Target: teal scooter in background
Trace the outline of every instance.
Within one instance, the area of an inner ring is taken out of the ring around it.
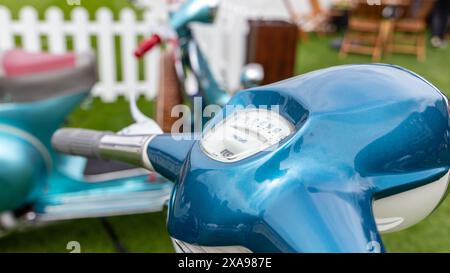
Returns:
[[[54,151],[50,144],[51,135],[64,123],[67,116],[86,98],[97,79],[96,66],[93,56],[88,54],[77,55],[73,54],[56,55],[29,53],[18,50],[0,53],[0,163],[2,167],[0,171],[0,236],[20,228],[62,220],[91,217],[98,217],[139,213],[161,210],[169,198],[172,186],[167,180],[154,172],[117,162],[87,159],[75,156],[63,155]],[[195,22],[212,23],[219,1],[194,0],[186,3],[176,12],[171,15],[170,27],[177,33],[175,66],[179,82],[184,86],[189,75],[193,75],[198,84],[196,92],[190,94],[184,93],[191,99],[202,96],[204,105],[212,103],[223,106],[231,96],[222,89],[214,77],[204,56],[194,38],[189,27],[190,23]],[[140,113],[132,98],[131,103],[131,111],[136,123],[118,133],[129,135],[138,134],[158,134],[162,132],[158,125]],[[254,70],[250,69],[245,70],[243,82],[252,84],[255,74],[257,79],[261,74],[257,66]],[[164,39],[172,44],[172,39]],[[151,50],[153,44],[144,51]]]
[[[165,26],[161,26],[159,32],[153,34],[147,39],[141,42],[135,52],[136,57],[140,58],[156,46],[162,44],[166,45],[162,53],[167,56],[160,61],[170,63],[162,66],[159,91],[156,101],[157,107],[156,120],[166,133],[176,129],[171,127],[179,117],[174,117],[172,111],[173,107],[184,102],[193,109],[198,108],[202,113],[208,105],[224,106],[229,100],[234,90],[225,90],[213,72],[206,57],[195,38],[192,29],[192,23],[212,24],[220,7],[220,0],[188,0],[170,14],[169,23]],[[242,68],[240,80],[243,89],[259,86],[264,77],[264,71],[262,65],[255,63],[249,63]],[[182,118],[189,119],[194,124],[192,130],[197,132],[201,130],[209,118],[202,118],[200,112],[192,116]]]
[[[54,55],[39,53],[29,53],[19,50],[14,50],[1,53],[0,58],[0,218],[0,236],[21,227],[67,219],[108,216],[148,212],[161,210],[169,197],[172,187],[165,179],[147,170],[111,161],[88,161],[84,158],[59,154],[50,145],[51,136],[64,122],[67,116],[86,98],[97,79],[95,57],[90,54],[74,54]],[[141,115],[132,104],[132,113],[137,122],[121,131],[122,134],[146,133],[161,133],[159,127],[150,120]]]

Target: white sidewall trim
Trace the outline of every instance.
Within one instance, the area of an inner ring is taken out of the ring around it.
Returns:
[[[373,209],[378,229],[382,233],[392,232],[401,230],[411,226],[419,222],[428,216],[436,207],[442,199],[447,189],[449,180],[449,171],[445,175],[436,181],[414,189],[373,201]]]

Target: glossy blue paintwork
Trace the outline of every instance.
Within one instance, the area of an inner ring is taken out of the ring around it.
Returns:
[[[147,148],[147,153],[154,169],[160,174],[172,181],[176,180],[185,159],[195,141],[190,135],[187,135],[183,138],[180,134],[179,139],[175,139],[171,134],[163,134],[155,137],[149,144]]]
[[[171,14],[170,23],[171,27],[176,31],[178,35],[181,58],[185,69],[192,70],[199,85],[198,93],[194,96],[202,96],[204,106],[211,104],[216,104],[222,107],[230,99],[230,95],[223,89],[215,78],[203,53],[196,42],[191,32],[190,23],[213,23],[215,12],[218,6],[213,4],[211,0],[190,0],[185,2],[179,10]]]
[[[89,92],[85,91],[73,95],[61,96],[38,101],[23,103],[4,103],[0,104],[0,123],[12,126],[28,132],[40,140],[47,148],[51,148],[50,140],[53,133],[65,120],[69,113],[86,98]]]
[[[63,122],[66,116],[87,96],[88,92],[81,92],[74,95],[54,98],[28,103],[6,103],[0,104],[0,143],[2,147],[0,152],[4,168],[0,177],[0,211],[15,209],[35,201],[47,190],[48,186],[47,180],[52,171],[57,154],[52,151],[50,144],[51,135]]]
[[[320,70],[274,84],[237,93],[227,105],[279,105],[281,114],[296,126],[296,131],[273,150],[262,152],[235,163],[221,163],[205,155],[196,140],[181,167],[175,169],[178,180],[175,185],[169,209],[168,228],[170,235],[180,240],[199,245],[216,246],[242,245],[256,252],[365,252],[375,250],[384,251],[380,236],[377,230],[371,206],[374,199],[426,184],[446,173],[449,168],[449,117],[446,99],[436,88],[415,74],[398,67],[376,64],[341,66]],[[181,142],[174,141],[159,149],[174,152]],[[221,120],[223,116],[219,115],[214,118],[206,130]]]
[[[179,10],[171,14],[170,19],[170,24],[177,33],[179,37],[184,37],[190,35],[189,24],[193,22],[207,23],[211,23],[214,19],[214,8],[217,8],[211,3],[215,1],[209,0],[188,0],[181,6]]]
[[[16,135],[2,131],[0,126],[0,141],[1,145],[0,152],[0,211],[16,209],[36,199],[36,196],[45,189],[45,177],[48,175],[49,169],[41,153],[31,144],[25,140],[17,137]]]
[[[204,107],[211,104],[215,104],[220,106],[224,106],[230,99],[231,97],[220,85],[215,78],[204,55],[202,51],[196,42],[192,40],[189,45],[193,48],[189,57],[190,59],[191,66],[195,66],[191,63],[195,63],[196,71],[194,68],[194,73],[200,86],[200,91],[202,95]],[[193,51],[196,54],[192,54]]]

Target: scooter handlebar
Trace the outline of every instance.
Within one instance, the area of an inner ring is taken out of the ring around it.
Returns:
[[[141,42],[136,49],[134,53],[135,57],[140,58],[142,57],[149,51],[154,47],[162,42],[162,40],[160,36],[156,34],[153,34],[151,37]]]
[[[151,163],[150,163],[146,152],[148,143],[156,135],[124,135],[108,132],[83,129],[65,128],[56,131],[52,138],[52,145],[56,151],[61,153],[93,158],[100,158],[106,160],[116,160],[153,170]]]
[[[76,155],[81,156],[93,158],[100,158],[100,140],[106,135],[112,133],[108,132],[84,129],[67,128],[63,128],[56,131],[53,136],[51,142],[54,149],[59,152],[66,154]]]

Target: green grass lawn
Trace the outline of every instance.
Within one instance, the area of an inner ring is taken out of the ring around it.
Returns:
[[[85,219],[64,222],[41,228],[14,233],[7,237],[0,239],[0,252],[66,252],[66,246],[68,241],[80,241],[82,252],[115,252],[114,248],[97,219]],[[415,226],[403,231],[382,236],[389,252],[450,252],[450,197],[427,219]],[[109,218],[124,245],[132,252],[173,252],[165,226],[166,212]],[[86,103],[72,114],[69,119],[69,126],[107,130],[118,130],[132,121],[126,100],[121,99],[114,103],[105,104],[95,99]],[[420,63],[412,56],[397,55],[385,58],[383,62],[401,65],[423,76],[450,96],[450,48],[442,50],[428,49],[426,62]],[[326,38],[312,37],[310,41],[299,44],[296,69],[298,74],[334,65],[350,63],[366,63],[371,62],[370,58],[365,56],[352,55],[343,61],[337,57],[337,52],[329,47],[332,37]],[[138,101],[140,108],[147,114],[153,114],[153,103],[142,99]],[[102,3],[115,3],[117,9],[124,6],[124,1],[102,1]],[[85,3],[96,3],[90,8],[95,9],[101,1],[81,0]],[[34,3],[39,1],[18,1],[6,0],[14,5],[25,2]],[[47,0],[39,2],[50,3],[60,2]]]

